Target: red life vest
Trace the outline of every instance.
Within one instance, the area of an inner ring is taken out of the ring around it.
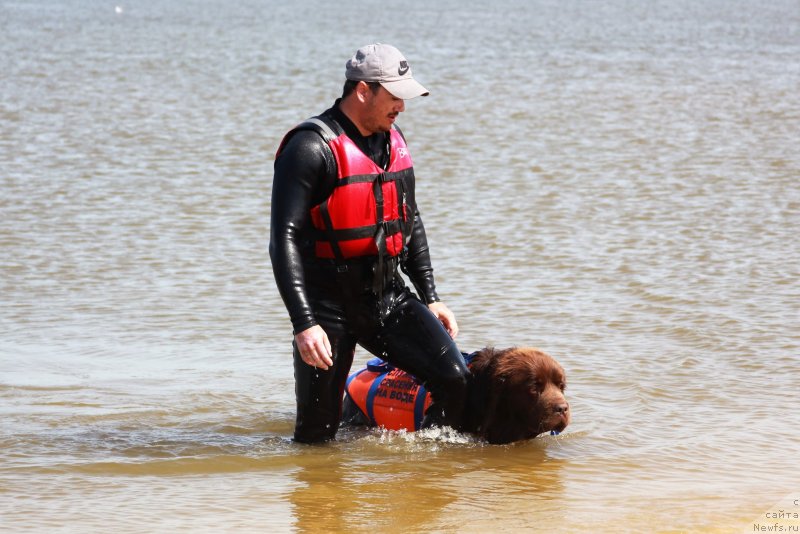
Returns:
[[[332,152],[337,166],[337,183],[331,195],[321,203],[311,209],[310,217],[317,232],[315,251],[316,257],[341,260],[365,256],[384,256],[395,257],[400,255],[410,235],[416,208],[413,203],[414,174],[412,160],[404,139],[398,130],[392,127],[389,137],[389,162],[387,168],[383,169],[362,152],[337,123],[321,115],[308,120],[294,129],[312,129],[320,133]]]

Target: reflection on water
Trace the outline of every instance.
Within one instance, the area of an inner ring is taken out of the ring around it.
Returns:
[[[798,404],[800,297],[800,159],[795,140],[800,129],[800,11],[792,0],[622,3],[505,2],[490,10],[475,1],[406,4],[402,25],[386,6],[252,1],[109,4],[65,1],[0,4],[0,475],[0,510],[4,531],[178,531],[363,531],[378,528],[461,532],[550,528],[562,531],[733,531],[753,528],[753,520],[797,488],[794,460],[800,452],[800,408]],[[420,199],[441,293],[460,319],[460,348],[541,346],[566,368],[574,422],[563,435],[497,448],[457,434],[408,435],[361,429],[343,431],[337,443],[310,448],[291,443],[294,414],[289,322],[272,280],[266,252],[272,155],[285,130],[328,106],[341,89],[342,64],[356,47],[379,39],[405,51],[432,96],[410,102],[399,121],[414,153]]]
[[[491,518],[510,528],[523,526],[527,520],[525,511],[539,500],[550,501],[559,497],[561,488],[558,476],[559,462],[547,462],[544,447],[539,443],[516,446],[512,449],[462,443],[464,436],[442,440],[429,437],[399,435],[387,432],[380,436],[370,436],[344,446],[358,450],[357,461],[348,459],[352,455],[326,449],[320,451],[318,462],[306,465],[294,475],[301,484],[290,494],[299,532],[317,531],[323,525],[337,532],[379,529],[396,529],[400,526],[411,531],[438,529],[446,531],[463,530],[466,523],[474,530]],[[387,446],[393,454],[386,455]]]

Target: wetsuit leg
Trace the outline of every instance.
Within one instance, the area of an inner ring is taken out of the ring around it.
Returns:
[[[469,373],[462,356],[455,343],[439,321],[422,302],[413,297],[408,298],[402,297],[399,303],[384,320],[384,327],[375,335],[358,341],[365,349],[384,358],[394,365],[410,373],[420,380],[431,394],[433,402],[426,413],[422,423],[423,428],[431,426],[450,426],[458,429],[462,422]]]
[[[344,333],[326,328],[333,354],[333,365],[327,370],[318,369],[303,362],[295,344],[294,349],[294,365],[297,412],[294,440],[303,443],[313,443],[333,440],[340,424],[344,387],[354,356],[355,338]]]

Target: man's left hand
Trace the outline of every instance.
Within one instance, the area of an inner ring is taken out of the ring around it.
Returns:
[[[453,312],[442,302],[433,302],[428,305],[430,310],[443,325],[451,337],[451,338],[455,339],[458,333],[458,326]]]

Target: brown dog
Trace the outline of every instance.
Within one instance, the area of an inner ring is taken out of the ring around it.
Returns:
[[[503,444],[532,438],[545,432],[561,433],[570,421],[569,405],[564,396],[566,381],[564,370],[552,357],[535,348],[511,348],[501,350],[486,348],[470,355],[465,355],[471,373],[464,418],[456,430],[477,434],[492,444]],[[430,395],[414,377],[388,364],[371,361],[367,368],[351,374],[347,383],[343,414],[343,422],[353,424],[364,424],[396,430],[418,430],[425,409],[431,404]]]

